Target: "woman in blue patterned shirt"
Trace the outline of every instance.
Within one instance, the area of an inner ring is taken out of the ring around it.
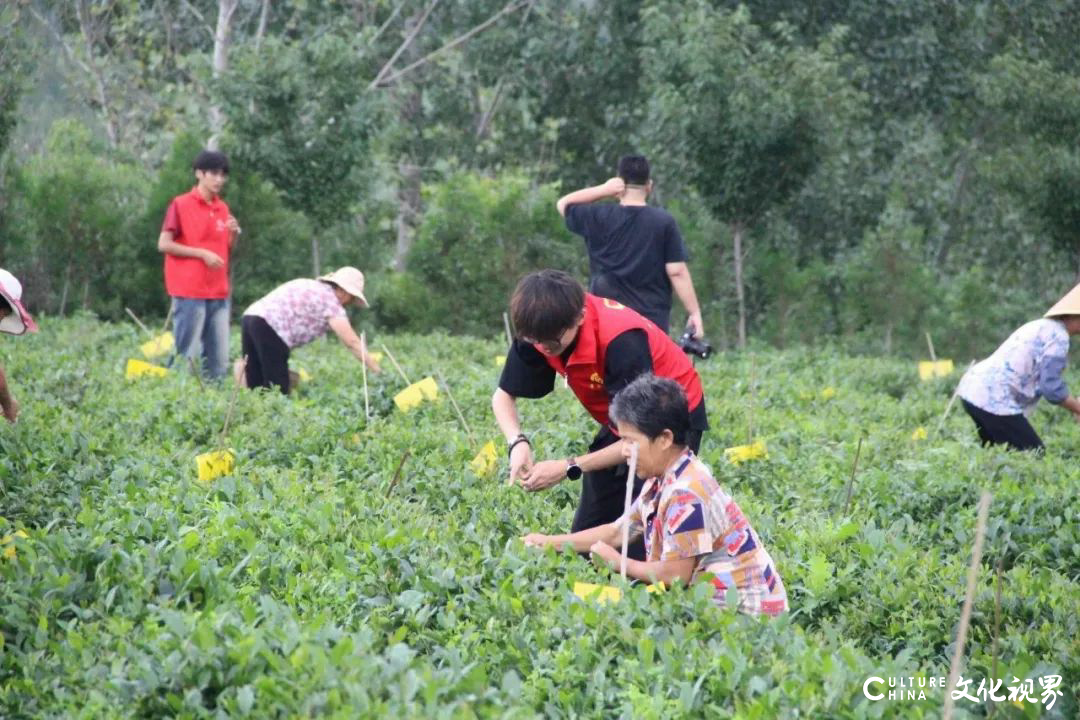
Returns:
[[[1045,446],[1027,419],[1041,397],[1072,412],[1080,423],[1080,401],[1069,393],[1062,376],[1066,364],[1070,336],[1080,333],[1080,284],[1049,310],[1043,318],[1027,323],[1018,329],[988,358],[972,366],[964,375],[957,390],[966,411],[975,423],[983,445],[1004,444],[1015,450],[1042,450]]]

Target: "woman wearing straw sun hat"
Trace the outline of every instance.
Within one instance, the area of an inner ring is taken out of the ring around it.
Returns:
[[[350,325],[345,307],[355,303],[366,308],[368,303],[364,295],[364,274],[354,267],[343,267],[316,279],[295,279],[282,284],[247,308],[242,317],[242,351],[246,359],[246,385],[250,388],[277,386],[284,395],[289,392],[288,360],[291,349],[307,344],[331,329],[359,361],[363,362],[374,372],[380,372],[379,364],[368,354],[363,342]]]
[[[21,283],[8,271],[0,269],[0,332],[15,335],[21,335],[27,332],[36,332],[38,327],[21,302],[22,292]],[[14,423],[17,419],[19,407],[8,387],[3,367],[0,365],[0,408],[8,421]]]
[[[1069,393],[1062,376],[1066,363],[1071,335],[1080,334],[1080,284],[1071,290],[1040,319],[1029,322],[1019,328],[988,358],[972,366],[961,380],[957,392],[966,411],[975,423],[983,445],[1005,444],[1015,450],[1042,450],[1045,446],[1027,419],[1041,397],[1070,411],[1080,423],[1080,400]]]

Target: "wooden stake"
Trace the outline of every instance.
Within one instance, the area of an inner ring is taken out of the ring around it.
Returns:
[[[225,449],[225,445],[227,433],[240,386],[239,384],[234,384],[234,386],[228,407],[219,442],[219,449]],[[242,360],[241,369],[246,371],[247,357],[245,354]]]
[[[411,385],[412,384],[392,354],[384,343],[380,343],[380,345],[393,365],[407,385]]]
[[[125,312],[130,316],[140,329],[148,335],[152,336],[153,334],[151,330],[146,326],[130,308],[125,307]]]
[[[954,391],[940,420],[935,431],[935,435],[939,435],[958,395],[959,383]],[[965,374],[976,363],[973,359],[965,370]]]
[[[172,317],[173,313],[173,305],[170,299],[168,310],[162,327],[161,334],[165,333],[168,329],[169,323]]]
[[[452,394],[449,386],[441,372],[436,370],[436,375],[446,391],[449,398],[457,414],[459,419],[469,438],[470,443],[475,451],[476,448],[476,442],[471,430],[461,410]]]
[[[386,497],[389,497],[391,492],[396,484],[397,484],[400,478],[402,470],[407,458],[411,455],[411,449],[406,449],[400,461],[390,484],[387,490]]]
[[[979,503],[977,523],[971,561],[967,576],[967,585],[953,657],[946,688],[955,688],[959,675],[969,622],[973,604],[978,571],[981,560],[982,549],[989,508],[992,496],[989,492],[984,490]],[[945,694],[945,702],[943,716],[944,720],[951,720],[955,702],[951,693],[947,690]]]
[[[927,342],[932,363],[937,361],[937,360],[934,348],[931,337],[929,332],[927,331],[925,335]]]
[[[202,380],[201,375],[196,365],[194,358],[189,356],[187,359],[192,373],[195,377],[199,386],[200,392],[204,391],[204,385]]]
[[[861,451],[861,447],[863,439],[861,435],[859,438],[847,489],[845,504],[843,514],[847,515],[849,508],[853,488],[853,484]]]
[[[627,480],[624,506],[622,536],[621,561],[621,579],[626,580],[626,568],[628,555],[629,535],[629,514],[632,503],[632,492],[635,479],[638,456],[638,447],[636,443],[631,443],[631,452]]]
[[[747,411],[748,433],[747,444],[752,444],[754,440],[754,415],[755,395],[756,373],[756,361],[755,356],[751,353],[750,358],[751,367],[750,371],[749,396],[749,402]]]
[[[507,338],[508,348],[513,345],[513,336],[511,330],[508,313],[504,312],[503,315],[505,333]]]
[[[361,332],[361,344],[364,351],[364,359],[362,362],[363,386],[364,393],[365,413],[365,419],[368,423],[370,420],[369,395],[366,367],[367,350],[365,333]]]

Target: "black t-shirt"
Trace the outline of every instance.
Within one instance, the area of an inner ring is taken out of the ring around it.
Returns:
[[[564,212],[567,229],[584,237],[589,258],[590,270],[589,292],[599,296],[611,298],[641,313],[664,331],[669,331],[672,287],[665,267],[667,263],[687,261],[687,253],[676,222],[672,216],[662,209],[646,206],[624,206],[613,203],[569,205]]]
[[[553,391],[556,373],[538,350],[530,344],[516,340],[509,350],[499,381],[499,387],[513,397],[536,398],[543,397]],[[644,330],[632,329],[617,335],[609,344],[605,355],[604,386],[609,399],[640,375],[652,371],[653,365],[647,336]],[[697,407],[690,409],[690,429],[703,431],[708,429],[704,397]],[[576,340],[562,355],[564,361],[569,358],[576,346]]]

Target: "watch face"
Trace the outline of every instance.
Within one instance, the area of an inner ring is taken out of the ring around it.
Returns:
[[[576,480],[580,478],[582,474],[582,470],[578,465],[574,464],[570,464],[567,469],[566,474],[568,478],[572,480]]]

